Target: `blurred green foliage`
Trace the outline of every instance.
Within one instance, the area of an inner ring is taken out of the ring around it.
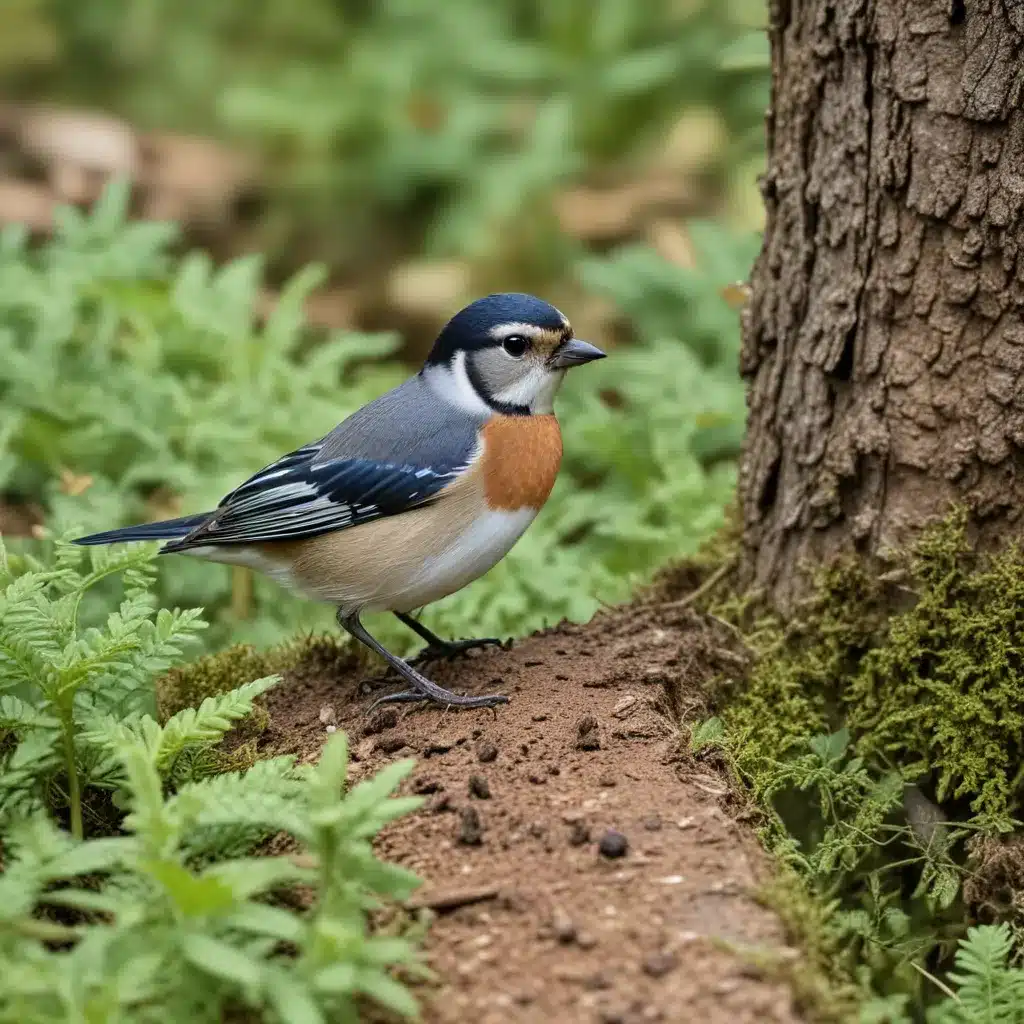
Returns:
[[[10,95],[110,110],[142,128],[199,132],[244,145],[258,154],[273,197],[259,243],[275,255],[287,247],[354,268],[398,235],[405,249],[491,260],[504,243],[502,231],[529,225],[537,248],[550,244],[550,197],[561,183],[609,167],[642,167],[666,159],[666,136],[687,109],[710,111],[721,136],[703,171],[712,182],[728,184],[735,168],[743,168],[744,188],[752,187],[751,161],[761,160],[763,113],[768,103],[763,0],[373,0],[87,0],[15,0],[0,17],[0,71]]]
[[[317,341],[302,328],[301,299],[318,278],[313,269],[299,273],[266,323],[258,324],[253,312],[259,281],[259,262],[242,258],[215,272],[203,256],[169,256],[173,231],[163,225],[124,222],[124,191],[114,188],[90,216],[64,211],[55,240],[31,250],[16,229],[0,234],[0,492],[45,504],[52,528],[74,525],[84,531],[213,507],[222,494],[283,452],[324,434],[339,420],[410,371],[383,358],[395,345],[388,337],[341,334]],[[617,348],[611,358],[570,376],[559,402],[566,454],[560,479],[544,512],[509,556],[480,582],[430,609],[425,621],[448,634],[505,635],[524,632],[566,617],[585,620],[604,601],[620,599],[661,562],[691,551],[718,526],[733,487],[744,416],[743,390],[736,373],[738,318],[717,291],[745,273],[756,241],[695,224],[692,239],[701,271],[685,271],[629,250],[580,266],[581,279],[632,314],[638,342]],[[275,583],[257,579],[253,617],[240,622],[231,617],[231,570],[178,557],[161,560],[160,599],[164,606],[204,606],[212,625],[206,637],[214,648],[230,638],[264,643],[296,630],[329,626],[330,610],[283,597]],[[89,486],[73,485],[88,474]]]

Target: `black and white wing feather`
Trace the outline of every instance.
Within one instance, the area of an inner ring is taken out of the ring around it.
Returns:
[[[303,539],[400,513],[430,502],[443,488],[455,480],[466,467],[466,463],[428,467],[362,458],[339,458],[317,461],[322,445],[318,443],[300,448],[265,468],[224,498],[211,517],[182,539],[168,544],[164,550],[170,552],[206,545],[249,544]]]
[[[225,497],[213,513],[181,539],[170,542],[163,550],[170,552],[210,545],[254,544],[308,538],[400,513],[431,502],[470,466],[478,448],[477,433],[481,422],[446,401],[442,401],[420,374],[354,413],[324,438],[296,450],[267,466]]]

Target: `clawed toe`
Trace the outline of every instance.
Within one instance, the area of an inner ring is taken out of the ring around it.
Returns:
[[[447,641],[437,644],[433,643],[428,645],[420,654],[420,659],[426,661],[444,659],[451,659],[471,650],[491,646],[501,646],[502,642],[499,638],[480,638],[455,641]]]

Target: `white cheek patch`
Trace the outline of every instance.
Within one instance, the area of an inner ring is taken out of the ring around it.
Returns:
[[[564,371],[550,371],[541,364],[536,364],[526,371],[517,381],[496,393],[494,397],[501,404],[529,408],[532,413],[546,415],[553,412],[554,399],[564,376]]]

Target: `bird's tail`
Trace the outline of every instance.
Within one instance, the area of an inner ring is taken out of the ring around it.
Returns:
[[[132,526],[102,532],[76,539],[74,543],[81,545],[99,545],[122,542],[163,540],[170,541],[180,539],[211,516],[208,512],[179,518]]]

